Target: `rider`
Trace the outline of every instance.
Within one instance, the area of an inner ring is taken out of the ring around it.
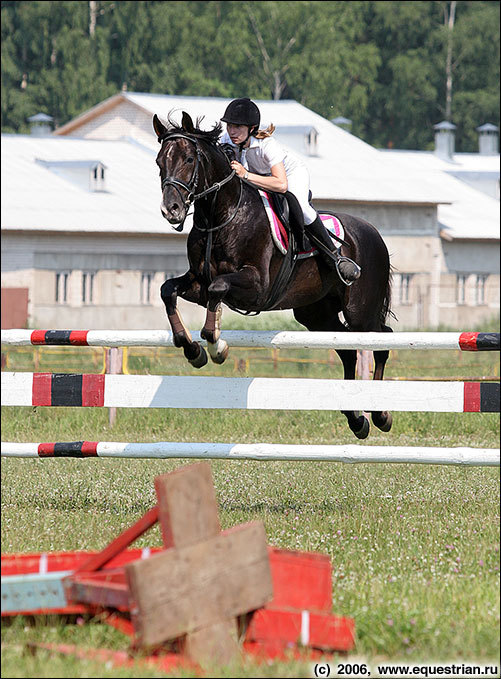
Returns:
[[[231,165],[237,175],[260,189],[283,193],[289,191],[296,197],[302,210],[306,230],[327,249],[319,248],[319,252],[330,268],[337,268],[340,277],[348,284],[360,277],[360,267],[350,259],[340,256],[315,209],[309,204],[309,175],[306,165],[297,157],[279,145],[271,136],[275,128],[272,124],[265,130],[259,130],[261,116],[257,105],[248,98],[240,98],[232,101],[228,106],[221,120],[227,124],[227,132],[221,136],[220,142],[238,148],[240,161],[236,160],[231,161]]]

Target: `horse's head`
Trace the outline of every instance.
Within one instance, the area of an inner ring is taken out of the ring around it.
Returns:
[[[177,230],[181,231],[189,209],[192,204],[197,197],[196,193],[207,179],[207,171],[203,162],[206,156],[201,146],[201,141],[207,140],[214,148],[222,129],[218,124],[212,131],[202,131],[195,126],[191,118],[187,113],[183,111],[181,127],[169,121],[169,127],[165,126],[155,113],[153,120],[153,126],[161,147],[156,159],[160,172],[162,191],[161,212],[163,216]]]
[[[183,113],[183,120],[182,127],[178,129],[165,127],[156,114],[153,119],[153,126],[161,145],[156,161],[159,168],[162,185],[162,199],[160,207],[162,215],[174,226],[183,224],[192,201],[198,180],[200,154],[197,141],[188,135],[195,128],[189,114]]]

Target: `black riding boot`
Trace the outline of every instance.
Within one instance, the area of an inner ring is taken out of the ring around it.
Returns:
[[[334,246],[330,237],[319,216],[318,215],[314,222],[304,227],[309,237],[311,234],[314,245],[318,245],[319,252],[326,264],[332,269],[336,269],[342,281],[348,285],[360,277],[361,269],[354,261],[346,257],[340,255],[338,250]]]

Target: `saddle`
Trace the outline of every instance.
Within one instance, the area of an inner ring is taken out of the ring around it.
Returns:
[[[275,245],[284,256],[281,265],[262,310],[268,310],[276,306],[283,296],[292,277],[296,263],[299,260],[315,256],[318,252],[317,248],[306,235],[304,228],[303,212],[295,195],[287,191],[285,194],[259,190],[270,224],[272,238]],[[333,213],[323,212],[319,215],[331,238],[339,243],[344,243],[344,228],[341,222]]]

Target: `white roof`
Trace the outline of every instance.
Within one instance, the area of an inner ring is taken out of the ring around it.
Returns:
[[[104,141],[63,136],[2,135],[2,229],[26,229],[70,231],[148,233],[178,235],[160,215],[160,187],[155,158],[158,144],[152,132],[151,148],[130,140]],[[280,127],[314,127],[318,133],[319,156],[302,156],[309,169],[314,198],[360,202],[417,204],[452,203],[438,205],[439,223],[450,238],[499,239],[499,202],[444,172],[439,159],[432,154],[416,152],[385,152],[378,150],[294,101],[258,101],[264,126],[271,122]],[[201,127],[210,129],[222,115],[229,99],[122,93],[117,99],[126,98],[152,115],[156,113],[164,120],[171,111],[188,111],[193,118],[206,115]],[[61,168],[69,160],[73,165],[90,160],[102,162],[106,169],[106,192],[89,192],[64,178],[65,173],[36,161],[51,161]],[[188,217],[185,233],[189,230],[192,221]],[[92,109],[97,111],[106,101]]]
[[[120,141],[99,141],[50,136],[43,137],[2,134],[2,161],[1,174],[2,192],[1,221],[2,229],[50,230],[63,231],[151,233],[175,233],[160,213],[161,190],[154,152],[139,148],[137,144]],[[36,160],[57,162],[71,161],[74,167],[80,160],[102,161],[106,169],[105,192],[90,192],[63,178],[64,172],[56,173]]]
[[[426,176],[428,180],[436,182],[453,197],[451,204],[438,205],[438,216],[439,228],[445,238],[458,239],[500,239],[500,205],[498,200],[474,188],[458,178],[449,173],[452,167],[463,167],[465,172],[480,172],[491,172],[486,168],[495,168],[497,164],[499,174],[499,156],[482,156],[478,154],[455,154],[453,163],[441,159],[432,152],[406,151],[380,151],[380,153],[390,159],[396,169],[400,167],[405,168],[412,163],[416,173]]]
[[[456,175],[463,173],[472,173],[481,174],[485,173],[500,176],[500,154],[485,155],[478,153],[455,153],[449,161],[439,156],[434,151],[392,150],[383,149],[382,151],[390,156],[397,156],[412,163],[417,167],[428,170],[439,170]]]
[[[318,131],[318,157],[304,156],[310,172],[312,193],[316,200],[341,200],[363,202],[383,202],[414,204],[434,204],[451,200],[451,196],[438,185],[421,177],[419,182],[410,164],[406,172],[395,170],[392,162],[383,157],[375,148],[293,100],[255,100],[261,112],[261,128],[273,123],[276,128],[313,127]],[[151,115],[156,113],[164,122],[171,113],[176,121],[180,122],[182,110],[188,112],[194,120],[203,115],[202,129],[210,129],[219,121],[231,99],[210,97],[179,96],[130,92],[114,96],[133,103]],[[106,101],[90,110],[97,113],[100,107],[108,105]],[[152,130],[152,148],[157,148],[156,139]],[[276,136],[280,141],[280,130],[276,129]],[[90,111],[80,117],[88,116]],[[58,132],[64,131],[64,125]]]

